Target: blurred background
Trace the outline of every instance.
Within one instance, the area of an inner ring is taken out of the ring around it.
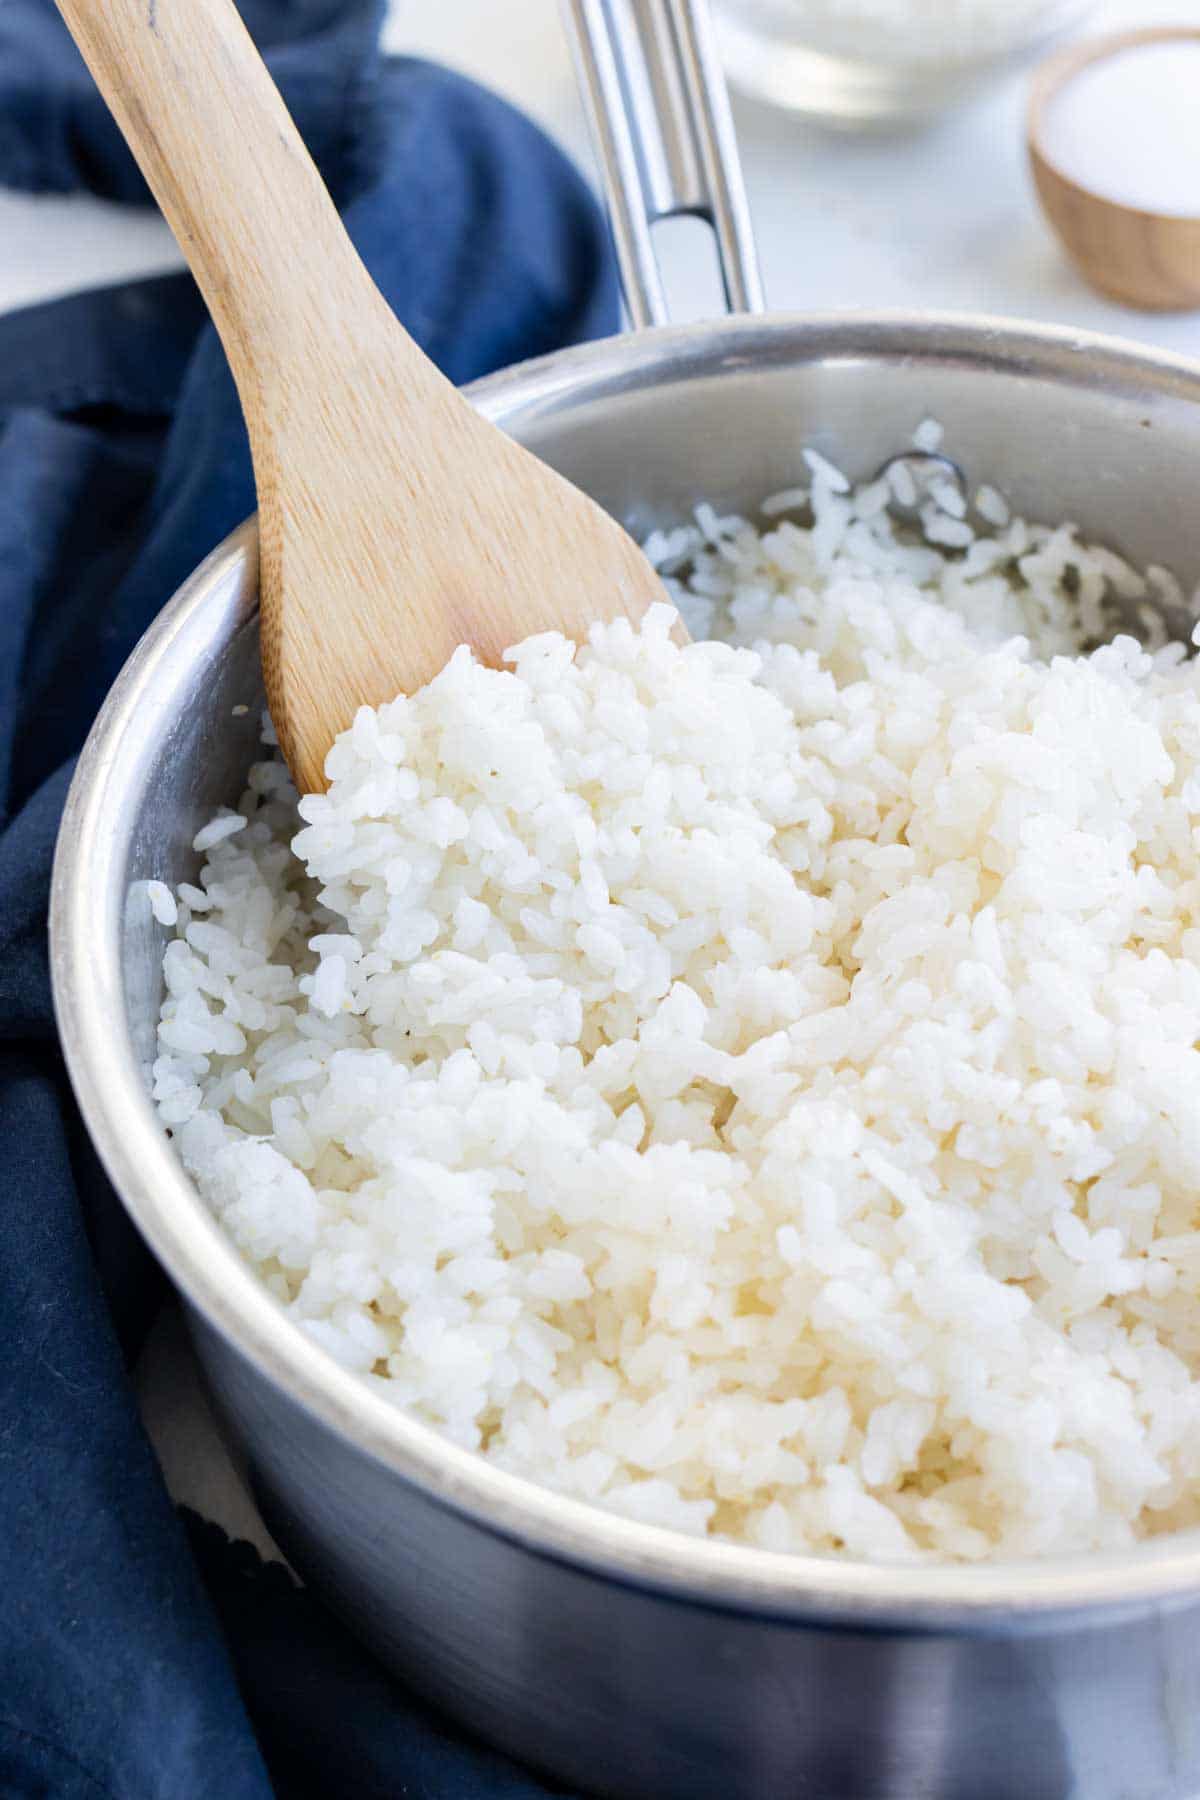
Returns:
[[[1116,332],[1180,351],[1200,352],[1200,314],[1145,315],[1093,295],[1066,262],[1036,204],[1026,162],[1023,122],[1031,75],[1026,61],[977,91],[955,76],[961,106],[919,126],[866,131],[826,127],[735,91],[735,111],[770,306],[781,309],[925,307],[1025,316]],[[593,164],[557,0],[394,0],[386,27],[388,48],[444,61],[495,88],[527,110],[589,170]],[[37,199],[0,192],[0,309],[179,262],[161,222],[86,200]],[[660,254],[676,317],[691,319],[718,310],[718,287],[703,226],[678,220],[659,227]],[[724,0],[725,48],[740,68],[756,39],[766,46],[757,75],[790,79],[771,31],[782,14],[801,12],[795,0]],[[1070,30],[1090,33],[1167,23],[1200,26],[1199,1],[1104,0],[1068,8]],[[1043,0],[1008,0],[1013,11],[1057,16],[1063,8]],[[834,14],[845,0],[818,0],[819,7]]]

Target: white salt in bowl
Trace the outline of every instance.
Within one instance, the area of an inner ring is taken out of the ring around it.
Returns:
[[[759,99],[826,124],[850,128],[886,127],[927,122],[976,98],[992,84],[1079,30],[1095,7],[1090,0],[717,0],[716,10],[726,70],[737,87]]]
[[[1037,192],[1047,218],[1071,261],[1090,285],[1110,298],[1143,311],[1183,311],[1200,308],[1200,28],[1168,26],[1115,34],[1064,49],[1044,63],[1033,85],[1027,127],[1029,157]]]

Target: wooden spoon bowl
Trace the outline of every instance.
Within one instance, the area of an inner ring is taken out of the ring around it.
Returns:
[[[1071,46],[1048,59],[1035,75],[1027,117],[1027,145],[1034,181],[1043,210],[1072,262],[1093,289],[1126,305],[1144,311],[1185,311],[1200,307],[1200,168],[1196,170],[1197,217],[1159,213],[1124,204],[1079,184],[1054,165],[1045,149],[1045,125],[1050,107],[1063,88],[1087,67],[1135,47],[1173,41],[1200,41],[1200,28],[1166,26],[1122,32]]]
[[[494,664],[514,642],[555,628],[578,640],[595,620],[639,616],[665,593],[652,567],[626,533],[592,501],[478,416],[402,329],[362,264],[275,86],[229,0],[61,0],[60,9],[179,241],[221,335],[246,415],[259,501],[263,665],[268,701],[281,746],[301,792],[323,787],[325,753],[362,703],[379,704],[432,679],[462,642]]]

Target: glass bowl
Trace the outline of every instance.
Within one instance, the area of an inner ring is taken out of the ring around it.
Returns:
[[[939,6],[917,0],[713,0],[722,50],[729,78],[744,92],[803,116],[850,128],[920,123],[968,102],[990,83],[1076,31],[1095,9],[1095,0],[963,0]]]

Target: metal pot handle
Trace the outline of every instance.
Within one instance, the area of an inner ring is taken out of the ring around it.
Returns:
[[[705,219],[715,232],[727,306],[731,312],[761,312],[765,302],[729,103],[706,0],[566,0],[564,8],[601,169],[626,302],[634,329],[667,323],[668,311],[651,230],[660,219],[687,215]]]

